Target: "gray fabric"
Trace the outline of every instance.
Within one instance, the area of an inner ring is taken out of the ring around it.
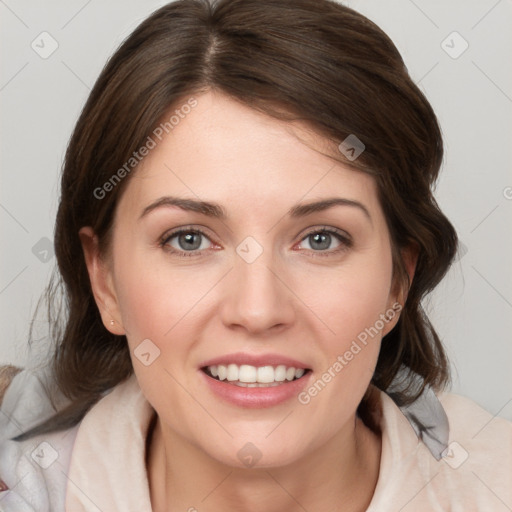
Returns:
[[[401,369],[386,392],[408,420],[416,434],[428,448],[436,460],[440,460],[448,446],[449,434],[449,425],[446,413],[441,403],[430,386],[426,386],[424,390],[417,400],[411,404],[405,405],[400,398],[400,393],[406,389],[406,388],[413,391],[421,386],[421,378],[409,369],[402,365]],[[407,385],[405,381],[412,377],[412,384]]]

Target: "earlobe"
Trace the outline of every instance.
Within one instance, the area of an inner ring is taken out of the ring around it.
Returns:
[[[117,335],[121,335],[125,334],[121,321],[121,316],[116,293],[110,269],[100,254],[98,239],[92,228],[87,226],[80,229],[79,234],[91,285],[95,301],[100,312],[104,326],[110,332]]]

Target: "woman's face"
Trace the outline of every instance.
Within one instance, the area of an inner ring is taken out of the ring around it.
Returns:
[[[93,277],[93,286],[107,329],[127,336],[135,373],[144,395],[158,413],[163,432],[215,459],[232,466],[257,465],[270,467],[287,464],[313,453],[336,436],[353,429],[355,413],[374,372],[382,336],[391,330],[398,318],[389,235],[373,178],[320,154],[297,138],[296,133],[316,148],[326,151],[326,141],[297,124],[292,125],[269,118],[220,94],[208,93],[196,97],[197,102],[144,158],[129,181],[116,210],[111,253],[100,277]]]

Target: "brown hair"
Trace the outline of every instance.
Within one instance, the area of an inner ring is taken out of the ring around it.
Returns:
[[[440,390],[448,381],[448,365],[440,340],[421,307],[421,299],[437,285],[449,267],[456,251],[457,237],[453,227],[439,209],[432,194],[443,155],[442,138],[436,117],[426,98],[412,81],[395,45],[372,21],[333,0],[179,0],[165,5],[140,24],[112,56],[101,73],[83,109],[69,143],[63,168],[60,202],[55,227],[55,250],[67,304],[67,319],[60,330],[57,318],[50,314],[50,323],[55,339],[52,370],[57,387],[69,400],[69,406],[16,440],[75,425],[101,396],[133,373],[126,337],[111,334],[103,325],[93,297],[78,232],[82,226],[93,226],[103,250],[107,250],[115,207],[131,175],[127,175],[100,200],[95,193],[142,146],[171,107],[209,89],[219,91],[277,119],[299,119],[338,144],[352,133],[367,146],[357,160],[350,161],[340,152],[336,159],[374,176],[390,232],[395,278],[402,283],[407,278],[400,250],[413,243],[419,251],[416,272],[397,326],[383,339],[373,384],[386,391],[402,364],[419,375],[425,384]],[[404,399],[414,400],[420,391],[404,391]],[[49,290],[49,298],[55,298],[55,283]]]

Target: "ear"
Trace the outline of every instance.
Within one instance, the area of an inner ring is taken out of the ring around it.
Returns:
[[[407,288],[405,283],[400,286],[398,292],[397,300],[403,305],[405,304],[409,290],[414,278],[417,263],[419,252],[419,245],[415,242],[411,241],[407,247],[403,248],[400,252],[405,269],[407,273],[409,282]]]
[[[91,227],[84,227],[80,229],[79,234],[92,289],[94,298],[102,318],[103,323],[106,329],[112,333],[118,335],[124,335],[125,331],[121,322],[121,314],[113,280],[112,271],[100,254],[98,239]]]
[[[382,336],[388,334],[396,325],[400,316],[400,313],[404,307],[410,287],[414,278],[419,252],[419,245],[415,242],[411,242],[408,246],[400,250],[401,257],[408,277],[408,283],[401,282],[396,275],[393,285],[393,290],[390,296],[388,303],[389,320],[382,332]]]

